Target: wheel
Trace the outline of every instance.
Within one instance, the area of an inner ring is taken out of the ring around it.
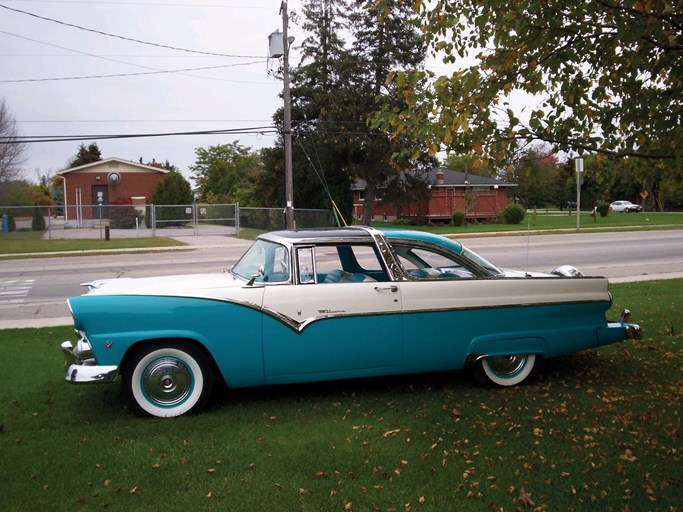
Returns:
[[[192,412],[197,412],[203,408],[210,397],[213,381],[211,365],[204,353],[192,346],[185,343],[173,342],[166,342],[142,347],[136,351],[127,362],[123,370],[123,391],[131,410],[141,416],[173,417]]]
[[[540,358],[535,354],[522,354],[524,355],[502,356],[481,359],[475,368],[475,373],[479,381],[486,384],[491,384],[504,387],[517,385],[534,376],[538,370],[540,363]]]

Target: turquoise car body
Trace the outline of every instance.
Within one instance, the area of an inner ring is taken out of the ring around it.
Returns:
[[[507,362],[532,355],[540,360],[639,337],[639,327],[628,323],[628,312],[612,323],[604,317],[611,304],[607,278],[523,273],[500,270],[449,238],[409,230],[377,230],[362,227],[329,230],[277,232],[263,235],[229,273],[142,279],[119,279],[91,283],[88,293],[68,300],[80,338],[75,348],[67,341],[62,347],[67,357],[67,382],[79,383],[112,381],[134,364],[135,356],[146,345],[172,341],[174,347],[190,346],[205,355],[216,375],[232,388],[460,369],[504,357]],[[160,415],[174,415],[174,405],[163,405]],[[343,275],[339,282],[327,282],[337,271]],[[442,263],[440,267],[428,265],[430,257]],[[142,381],[140,396],[147,398]]]

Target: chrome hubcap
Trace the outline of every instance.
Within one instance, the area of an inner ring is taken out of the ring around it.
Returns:
[[[191,370],[180,360],[173,358],[161,358],[152,362],[146,369],[143,376],[143,386],[145,394],[150,401],[163,406],[171,406],[176,405],[185,400],[192,390],[193,380],[193,376]]]
[[[506,356],[489,358],[488,361],[491,369],[498,374],[504,376],[508,376],[513,375],[520,371],[524,366],[526,362],[526,356],[522,355],[515,356]]]

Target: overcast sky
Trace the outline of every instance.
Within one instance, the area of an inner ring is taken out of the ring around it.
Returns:
[[[268,61],[268,35],[282,27],[281,0],[132,0],[128,1],[0,0],[0,95],[16,118],[19,134],[26,136],[151,133],[233,129],[271,125],[273,113],[281,106],[282,83],[268,72],[278,67],[278,61]],[[195,148],[237,141],[255,149],[272,145],[273,135],[201,135],[96,141],[104,158],[117,157],[133,161],[168,160],[189,177],[189,166],[195,162]],[[79,141],[34,143],[28,145],[24,177],[36,182],[38,175],[63,169],[78,150]],[[126,38],[195,51],[230,55],[235,57],[215,56],[170,49],[122,39]],[[290,22],[290,35],[301,41],[304,34],[295,23]],[[167,71],[211,67],[225,67],[183,72],[146,74],[161,70]],[[290,14],[300,8],[300,1],[289,0]],[[292,64],[296,65],[299,59],[293,49]],[[100,34],[93,31],[105,32],[119,37]]]

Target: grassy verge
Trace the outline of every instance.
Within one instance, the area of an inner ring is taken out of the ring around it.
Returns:
[[[415,226],[411,229],[423,230],[439,234],[453,234],[462,235],[506,232],[531,230],[533,232],[540,232],[562,230],[576,231],[576,217],[575,212],[571,214],[556,212],[549,213],[540,211],[535,215],[529,213],[521,224],[514,225],[500,224],[469,224],[457,227],[452,225],[438,226]],[[665,229],[683,228],[683,213],[665,213],[653,212],[634,214],[610,213],[607,217],[603,218],[598,215],[597,221],[590,217],[589,213],[581,213],[580,226],[582,232],[601,231],[612,231],[621,229],[638,230]],[[373,222],[374,227],[400,227],[390,222]]]
[[[173,420],[140,420],[122,408],[119,385],[77,387],[61,382],[63,369],[57,343],[72,336],[68,328],[0,331],[4,357],[0,391],[0,510],[106,510],[117,511],[158,509],[161,502],[168,510],[378,510],[382,511],[505,510],[681,510],[681,433],[683,342],[683,280],[614,285],[615,311],[627,305],[644,329],[646,339],[546,361],[536,383],[507,390],[481,389],[462,372],[221,392],[207,413]]]
[[[98,239],[66,239],[44,240],[41,232],[14,232],[0,235],[0,254],[20,254],[43,253],[70,251],[92,251],[118,249],[144,249],[184,245],[173,239],[163,237],[145,238],[118,238],[107,241]]]

